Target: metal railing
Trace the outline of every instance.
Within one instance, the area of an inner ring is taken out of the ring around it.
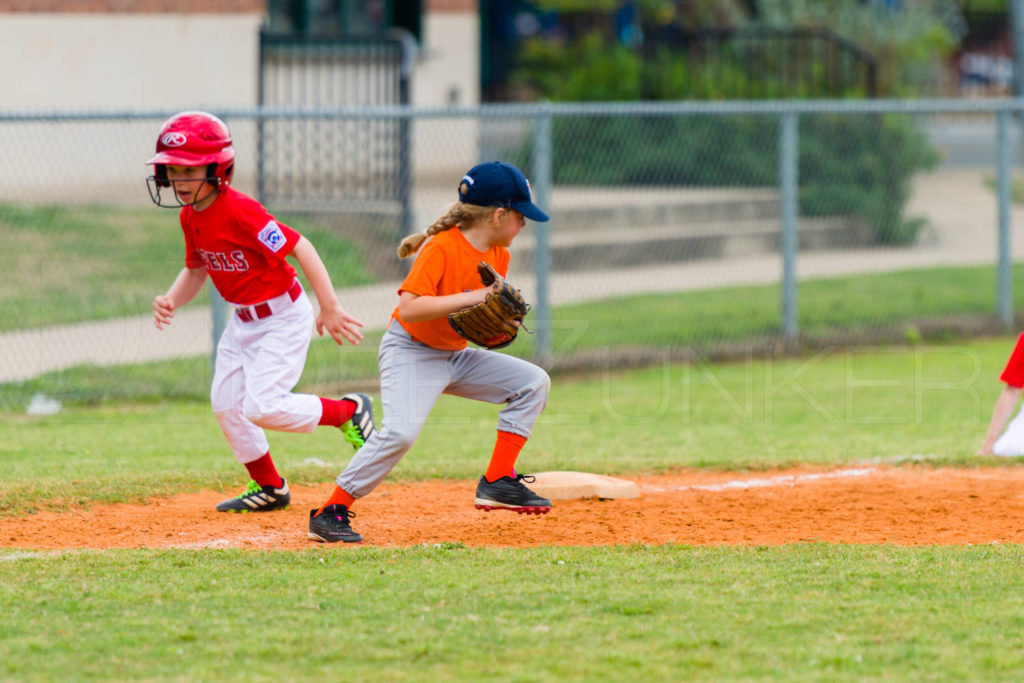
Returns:
[[[706,350],[723,343],[795,343],[824,333],[804,328],[800,297],[806,282],[822,277],[952,266],[990,266],[994,282],[991,308],[951,308],[951,313],[987,320],[988,329],[1012,329],[1020,315],[1013,299],[1012,268],[1024,240],[1015,238],[1011,172],[1019,162],[1024,99],[980,101],[930,100],[691,102],[499,105],[475,108],[347,107],[268,107],[217,111],[231,126],[238,151],[236,185],[254,194],[261,121],[288,121],[297,132],[312,124],[350,126],[358,144],[374,144],[372,123],[408,124],[415,144],[406,167],[406,213],[421,230],[453,203],[458,179],[474,162],[497,157],[517,164],[529,175],[538,203],[552,213],[551,223],[531,225],[514,243],[512,276],[535,304],[529,354],[547,367],[563,362],[574,333],[611,330],[597,319],[581,319],[578,306],[633,297],[763,286],[777,288],[771,312],[753,337],[728,327],[757,313],[728,298],[722,306],[737,310],[719,321],[693,321],[686,330],[640,328],[621,318],[611,331],[622,347],[670,351],[681,343]],[[153,296],[166,288],[180,266],[180,239],[173,214],[152,209],[142,183],[159,124],[173,111],[0,112],[0,141],[9,163],[0,168],[0,225],[5,273],[17,286],[0,290],[5,326],[0,332],[0,385],[79,364],[122,365],[213,351],[208,324],[163,352],[147,315]],[[349,309],[373,329],[385,324],[402,270],[393,252],[403,232],[401,214],[319,206],[315,176],[298,183],[295,206],[267,208],[313,236]],[[909,322],[875,317],[871,300],[845,302],[834,314],[872,331]],[[359,165],[336,141],[318,148],[325,161],[341,172]],[[158,242],[167,254],[138,268],[140,244],[152,255]],[[935,315],[924,304],[914,323]],[[871,332],[850,338],[870,344]]]

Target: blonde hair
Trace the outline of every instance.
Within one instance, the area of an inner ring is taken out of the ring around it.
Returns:
[[[425,241],[430,237],[453,227],[465,229],[486,218],[500,207],[488,207],[456,202],[449,209],[445,214],[436,220],[424,231],[411,235],[403,239],[398,248],[397,252],[400,259],[406,258],[416,253]]]

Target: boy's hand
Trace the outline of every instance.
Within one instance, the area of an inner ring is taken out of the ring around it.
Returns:
[[[363,336],[357,328],[365,326],[362,322],[348,314],[339,304],[332,309],[321,309],[316,321],[316,329],[319,335],[323,336],[325,329],[338,345],[343,345],[343,338],[347,340],[354,345],[358,345]]]
[[[170,299],[163,295],[159,295],[155,297],[153,304],[154,321],[157,329],[162,330],[167,326],[171,324],[173,317],[174,304]]]

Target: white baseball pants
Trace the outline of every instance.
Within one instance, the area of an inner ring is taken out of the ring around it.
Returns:
[[[304,292],[293,302],[266,318],[244,321],[233,313],[218,344],[211,393],[212,407],[223,432],[238,462],[244,464],[258,459],[268,452],[269,446],[264,429],[292,432],[309,433],[315,429],[322,415],[322,403],[316,395],[291,393],[303,371],[312,334],[314,317],[312,306]]]
[[[1011,457],[1020,456],[1024,456],[1024,407],[1009,422],[1004,431],[996,441],[993,446],[992,451],[994,455]]]

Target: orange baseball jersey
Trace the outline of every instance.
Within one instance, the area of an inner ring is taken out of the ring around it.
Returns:
[[[399,294],[406,291],[421,296],[444,296],[477,289],[483,287],[476,265],[481,261],[489,263],[503,278],[507,275],[510,259],[509,251],[506,247],[496,246],[481,252],[468,242],[459,229],[455,227],[437,234],[423,245],[412,266],[409,273],[398,290]],[[446,316],[433,320],[409,323],[401,320],[397,306],[392,314],[415,340],[439,350],[460,350],[466,347],[468,342],[451,327]]]
[[[181,209],[180,218],[186,246],[186,266],[193,269],[204,265],[218,291],[226,301],[239,305],[249,305],[262,302],[282,294],[288,290],[296,278],[296,271],[285,259],[300,239],[300,234],[286,225],[277,222],[260,203],[228,185],[223,188],[213,203],[201,212],[190,205]]]

